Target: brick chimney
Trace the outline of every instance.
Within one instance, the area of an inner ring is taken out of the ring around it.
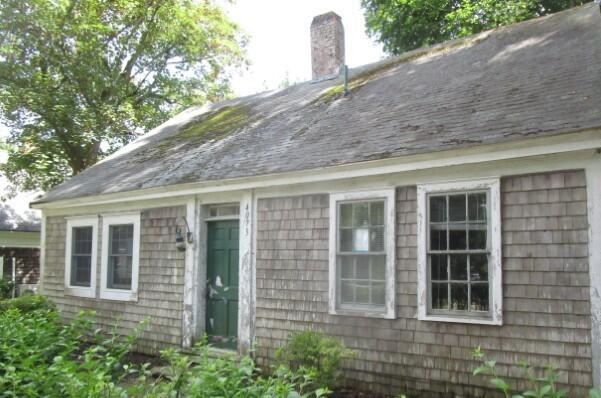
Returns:
[[[312,80],[318,80],[331,77],[338,75],[341,67],[345,62],[344,30],[340,16],[333,12],[329,12],[324,14],[314,17],[310,27],[311,35]]]

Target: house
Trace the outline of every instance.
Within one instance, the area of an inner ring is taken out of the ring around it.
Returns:
[[[27,290],[35,290],[38,282],[40,266],[39,262],[40,250],[40,226],[41,222],[39,211],[29,209],[29,202],[39,195],[34,192],[20,192],[15,195],[7,196],[9,183],[4,177],[0,177],[0,279],[9,280],[15,283],[15,295]],[[5,153],[0,152],[0,164],[3,160]]]
[[[275,350],[294,332],[312,327],[339,338],[358,352],[344,373],[350,382],[373,392],[421,391],[462,396],[483,396],[488,381],[472,375],[471,351],[478,345],[498,362],[500,375],[523,387],[524,379],[518,361],[559,366],[561,383],[575,396],[601,381],[601,21],[599,6],[592,3],[564,12],[415,51],[350,71],[347,80],[337,72],[345,64],[342,20],[333,12],[315,18],[311,27],[313,81],[183,112],[45,195],[32,206],[42,210],[42,292],[54,300],[67,318],[86,308],[96,310],[98,325],[109,327],[119,319],[125,334],[147,317],[151,318],[137,349],[152,354],[165,347],[191,347],[205,332],[216,346],[247,352],[254,343],[260,365],[272,364]]]

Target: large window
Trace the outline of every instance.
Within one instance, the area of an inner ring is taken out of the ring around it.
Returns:
[[[65,286],[67,294],[85,297],[95,297],[96,265],[97,250],[96,248],[98,217],[90,217],[88,218],[76,218],[67,220],[67,236],[65,250]]]
[[[345,313],[349,312],[374,316],[393,317],[394,310],[394,189],[380,192],[335,194],[331,195],[331,203],[330,208],[332,213],[330,243],[330,281],[331,296],[330,309],[332,313]]]
[[[139,254],[140,216],[136,215],[123,215],[107,216],[103,218],[102,251],[102,271],[101,298],[117,300],[137,300],[137,289]]]
[[[419,286],[418,299],[420,318],[428,320],[448,320],[489,323],[501,323],[500,223],[499,185],[497,180],[487,181],[420,186],[418,198],[419,202],[418,217],[419,223]]]

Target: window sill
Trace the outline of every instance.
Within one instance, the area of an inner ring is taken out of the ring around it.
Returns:
[[[138,298],[137,292],[134,292],[129,290],[107,289],[102,289],[100,293],[100,298],[106,300],[120,301],[137,302]]]
[[[491,325],[502,326],[502,319],[485,318],[467,317],[455,316],[433,315],[424,315],[418,317],[418,320],[423,321],[445,322],[452,323],[476,324],[487,325]]]
[[[65,295],[86,298],[95,298],[96,296],[95,292],[95,288],[90,288],[70,286],[65,286],[64,293]]]
[[[344,316],[367,317],[368,318],[391,319],[395,319],[395,313],[388,313],[384,311],[373,311],[358,309],[336,308],[338,309],[332,310],[328,313],[331,315]]]

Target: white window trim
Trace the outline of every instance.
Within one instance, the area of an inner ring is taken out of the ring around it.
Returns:
[[[395,209],[395,188],[388,189],[338,193],[330,194],[329,221],[329,313],[335,315],[345,315],[395,319],[395,248],[396,244],[395,235],[396,226]],[[342,309],[337,306],[337,245],[338,219],[337,204],[342,201],[361,200],[376,200],[384,198],[386,207],[385,222],[386,234],[385,238],[386,250],[386,271],[385,302],[384,311],[370,311],[360,307],[356,310],[346,308]]]
[[[137,301],[138,297],[138,284],[139,262],[140,240],[140,213],[134,214],[112,215],[103,217],[102,228],[101,274],[100,299],[124,301]],[[121,225],[123,224],[133,224],[133,239],[132,262],[132,269],[131,290],[107,288],[108,259],[109,243],[109,225]]]
[[[68,295],[89,298],[95,298],[96,294],[96,270],[98,251],[97,252],[98,230],[98,216],[92,217],[84,217],[67,219],[67,225],[65,251],[65,294]],[[91,264],[90,287],[74,286],[71,285],[72,238],[72,231],[74,227],[92,227],[92,247]]]
[[[417,216],[418,226],[418,265],[417,269],[418,283],[418,320],[497,325],[502,325],[502,263],[501,240],[501,219],[500,182],[499,178],[486,179],[418,185],[417,190],[418,212]],[[490,240],[490,260],[489,265],[491,297],[492,302],[490,303],[491,315],[487,318],[435,315],[428,314],[427,247],[427,235],[428,231],[427,218],[427,194],[451,192],[457,192],[488,189],[490,193],[490,229],[491,233]]]

